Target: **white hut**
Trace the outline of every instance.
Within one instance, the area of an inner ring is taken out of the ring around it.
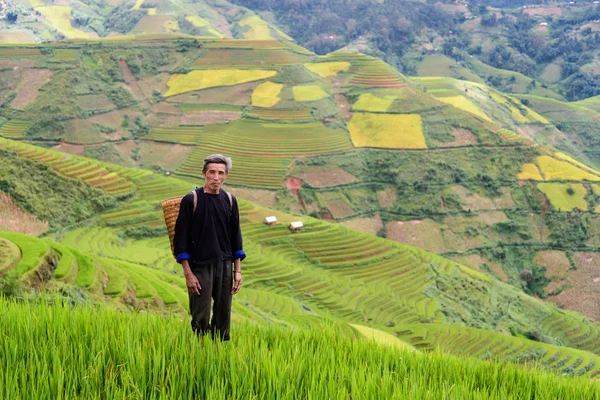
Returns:
[[[277,222],[277,218],[274,216],[267,216],[264,221],[265,223],[266,224],[272,226],[270,225],[275,225]]]
[[[294,221],[296,222],[291,222],[289,226],[289,229],[294,232],[300,232],[304,225],[301,221]]]

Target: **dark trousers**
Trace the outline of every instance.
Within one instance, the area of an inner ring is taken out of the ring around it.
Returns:
[[[210,332],[214,340],[215,336],[225,341],[230,339],[230,323],[232,299],[231,289],[232,289],[232,261],[221,261],[214,264],[197,264],[193,263],[191,266],[193,272],[199,281],[201,286],[200,295],[189,293],[190,307],[190,311],[192,318],[191,324],[193,331],[200,335],[205,335]],[[210,320],[211,314],[211,297],[214,302],[212,320]]]

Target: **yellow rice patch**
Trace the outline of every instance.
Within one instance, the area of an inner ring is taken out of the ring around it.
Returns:
[[[165,97],[173,96],[179,94],[207,88],[223,86],[231,86],[239,84],[268,78],[276,75],[276,71],[260,70],[222,69],[224,70],[196,70],[192,71],[187,74],[176,74],[172,75],[167,84],[170,89],[165,93]]]
[[[531,164],[524,164],[522,167],[522,171],[516,176],[520,180],[535,180],[542,181],[544,180],[537,166],[538,165],[533,164],[529,163]]]
[[[281,99],[278,97],[284,85],[267,81],[258,86],[254,91],[252,95],[252,105],[259,107],[272,107],[276,105]]]
[[[352,327],[358,331],[365,339],[370,340],[374,340],[376,343],[390,346],[395,347],[402,349],[413,349],[412,346],[402,341],[395,336],[389,333],[362,325],[352,324],[348,324]]]
[[[600,176],[600,172],[599,172],[588,166],[567,155],[563,153],[558,152],[553,155],[558,158],[566,161],[577,166],[578,167],[592,174]]]
[[[421,116],[417,114],[384,114],[362,113],[354,113],[351,120],[349,121],[348,126],[353,144],[357,147],[405,148],[427,148],[422,130],[422,125]]]
[[[308,63],[304,64],[306,68],[312,72],[317,74],[322,77],[336,76],[339,72],[348,70],[350,66],[350,62],[325,62],[321,63]]]
[[[568,162],[558,160],[549,156],[539,156],[537,159],[537,163],[542,173],[546,180],[579,180],[600,181],[600,177],[575,166]]]
[[[143,4],[145,0],[136,0],[136,2],[134,6],[133,5],[133,9],[139,9]]]
[[[155,8],[148,8],[148,13],[147,15],[153,16],[151,15],[156,15],[156,13],[157,9]]]
[[[271,35],[270,28],[268,24],[257,16],[251,16],[241,20],[238,24],[243,27],[247,27],[251,29],[243,34],[245,39],[256,40],[275,40]]]
[[[34,8],[42,6],[46,5],[45,4],[42,0],[29,0],[30,5]]]
[[[539,183],[537,186],[548,198],[553,206],[560,211],[571,211],[575,208],[582,210],[588,210],[588,205],[585,200],[586,190],[583,184],[553,183]],[[566,191],[570,188],[575,192],[571,195]]]
[[[89,39],[88,33],[75,28],[71,24],[71,7],[65,6],[42,6],[37,8],[34,10],[38,11],[46,17],[55,29],[70,39]]]
[[[185,19],[191,23],[196,27],[206,27],[210,26],[210,24],[207,20],[196,15],[191,15],[193,16],[186,16],[186,18]]]
[[[319,100],[325,97],[329,96],[320,86],[316,85],[308,85],[304,86],[294,86],[293,89],[294,101],[314,101]]]
[[[369,93],[360,96],[358,101],[352,106],[352,110],[362,111],[385,112],[397,97],[398,96],[386,96],[383,98],[375,96]]]
[[[491,121],[491,119],[476,105],[465,97],[460,95],[459,96],[443,97],[439,97],[438,100],[451,105],[464,111],[468,112],[472,114],[480,117],[487,121]]]

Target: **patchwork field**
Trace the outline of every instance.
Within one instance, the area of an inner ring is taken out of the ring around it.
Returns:
[[[478,107],[464,96],[453,96],[451,97],[438,97],[439,100],[443,102],[468,112],[481,118],[487,121],[491,121],[491,119]]]
[[[53,27],[68,38],[73,39],[89,39],[90,35],[87,33],[73,27],[71,23],[71,7],[67,6],[40,6],[35,8],[36,11],[40,12],[43,16],[49,20]]]
[[[329,94],[323,90],[320,86],[314,85],[308,85],[304,86],[295,86],[292,88],[295,101],[305,102],[312,101],[316,101],[329,96]]]
[[[273,83],[268,81],[263,83],[256,88],[252,94],[252,105],[259,107],[272,107],[276,105],[280,100],[279,95],[284,85]]]
[[[361,95],[356,103],[352,104],[352,111],[358,111],[381,112],[386,112],[391,105],[397,97],[392,95],[390,96],[386,96],[382,98],[371,94],[367,93]]]
[[[354,113],[348,125],[353,144],[358,147],[404,148],[409,149],[427,148],[422,130],[421,115],[409,114],[402,115],[393,114]]]
[[[584,211],[588,209],[588,205],[584,197],[585,197],[587,192],[585,188],[582,184],[543,183],[538,183],[537,187],[547,196],[554,207],[560,211],[571,211],[575,208]]]
[[[329,62],[313,63],[309,63],[303,64],[307,69],[317,74],[322,77],[326,77],[337,76],[340,72],[347,71],[351,67],[349,62],[342,61],[340,62]]]
[[[195,70],[184,75],[176,74],[171,77],[168,82],[169,90],[165,93],[165,97],[173,96],[179,94],[209,88],[223,86],[231,86],[243,83],[255,81],[272,77],[276,75],[275,71],[261,70],[246,70],[230,69],[228,70]]]

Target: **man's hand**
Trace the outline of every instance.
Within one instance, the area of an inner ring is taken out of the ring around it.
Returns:
[[[234,285],[232,289],[231,293],[234,294],[238,293],[241,287],[242,283],[242,279],[241,272],[239,271],[235,272],[234,270]]]
[[[186,285],[189,292],[196,295],[200,295],[201,286],[199,281],[190,269],[189,264],[187,260],[183,260],[182,265],[184,269],[184,274],[186,281]]]

